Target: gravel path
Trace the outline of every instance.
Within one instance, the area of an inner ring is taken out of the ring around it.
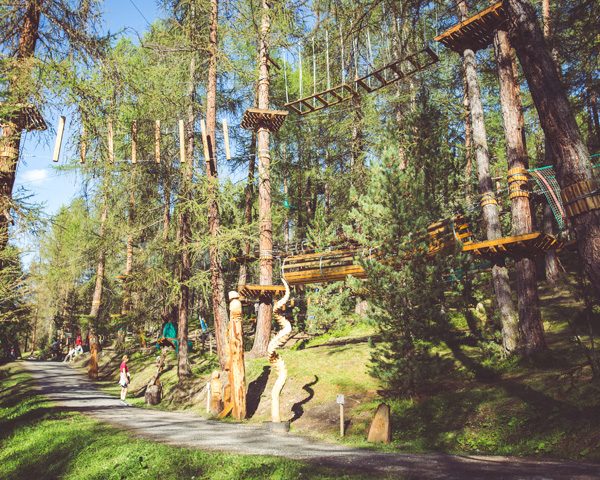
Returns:
[[[180,412],[168,412],[123,406],[118,399],[100,391],[80,373],[62,363],[26,361],[22,363],[35,380],[41,393],[60,406],[89,415],[142,437],[168,444],[217,451],[245,454],[273,455],[370,474],[376,478],[386,474],[395,478],[432,479],[600,479],[600,465],[575,462],[487,456],[461,456],[441,454],[402,454],[380,453],[316,441],[292,434],[276,435],[258,426],[216,422],[204,419],[196,414]]]

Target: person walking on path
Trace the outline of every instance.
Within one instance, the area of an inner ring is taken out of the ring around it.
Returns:
[[[122,357],[122,362],[120,366],[120,374],[119,383],[121,387],[121,394],[120,396],[122,403],[126,404],[125,400],[126,398],[129,382],[130,384],[130,375],[129,370],[127,364],[128,358],[127,354]]]

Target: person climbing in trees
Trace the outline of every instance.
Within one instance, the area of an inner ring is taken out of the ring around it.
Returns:
[[[122,362],[120,366],[120,373],[119,384],[121,387],[121,393],[120,397],[123,404],[128,405],[125,401],[127,393],[129,382],[130,384],[130,375],[129,370],[127,364],[128,358],[127,354],[122,357]]]

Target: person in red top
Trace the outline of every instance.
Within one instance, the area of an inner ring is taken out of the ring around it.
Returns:
[[[119,383],[121,387],[121,393],[120,397],[122,402],[125,403],[125,400],[127,393],[128,386],[130,382],[130,375],[129,370],[127,364],[128,358],[127,354],[122,357],[122,362],[120,366],[120,374]]]

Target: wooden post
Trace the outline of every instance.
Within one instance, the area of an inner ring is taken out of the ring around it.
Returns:
[[[183,120],[179,120],[178,124],[179,126],[180,151],[180,162],[185,164],[186,160],[185,135],[185,125]]]
[[[345,414],[344,409],[345,399],[343,394],[338,394],[340,395],[337,395],[336,403],[338,403],[340,407],[340,435],[342,438],[345,434]]]
[[[209,152],[207,135],[206,130],[206,125],[204,120],[202,118],[201,123],[201,132],[203,147],[203,155],[204,153],[205,162],[210,163],[210,156]]]
[[[132,164],[136,164],[137,162],[137,121],[133,121],[132,123],[131,130],[131,160]]]
[[[60,116],[57,128],[57,133],[54,150],[53,155],[53,159],[52,157],[53,162],[58,162],[59,160],[61,150],[65,124],[66,118],[65,116]]]
[[[161,124],[160,120],[155,120],[155,153],[155,161],[156,163],[160,163],[161,150],[160,147],[160,140],[161,132],[160,130]]]
[[[229,339],[229,353],[228,357],[229,367],[229,382],[231,389],[231,398],[233,405],[232,416],[238,420],[244,419],[246,415],[246,400],[245,377],[244,353],[243,344],[242,317],[242,305],[239,299],[239,293],[232,290],[229,294],[230,306]]]
[[[226,159],[229,160],[231,159],[229,140],[228,124],[226,119],[222,120],[224,139],[224,143]]]
[[[108,140],[107,138],[108,146],[108,159],[110,163],[114,163],[114,136],[112,119],[108,119]]]

